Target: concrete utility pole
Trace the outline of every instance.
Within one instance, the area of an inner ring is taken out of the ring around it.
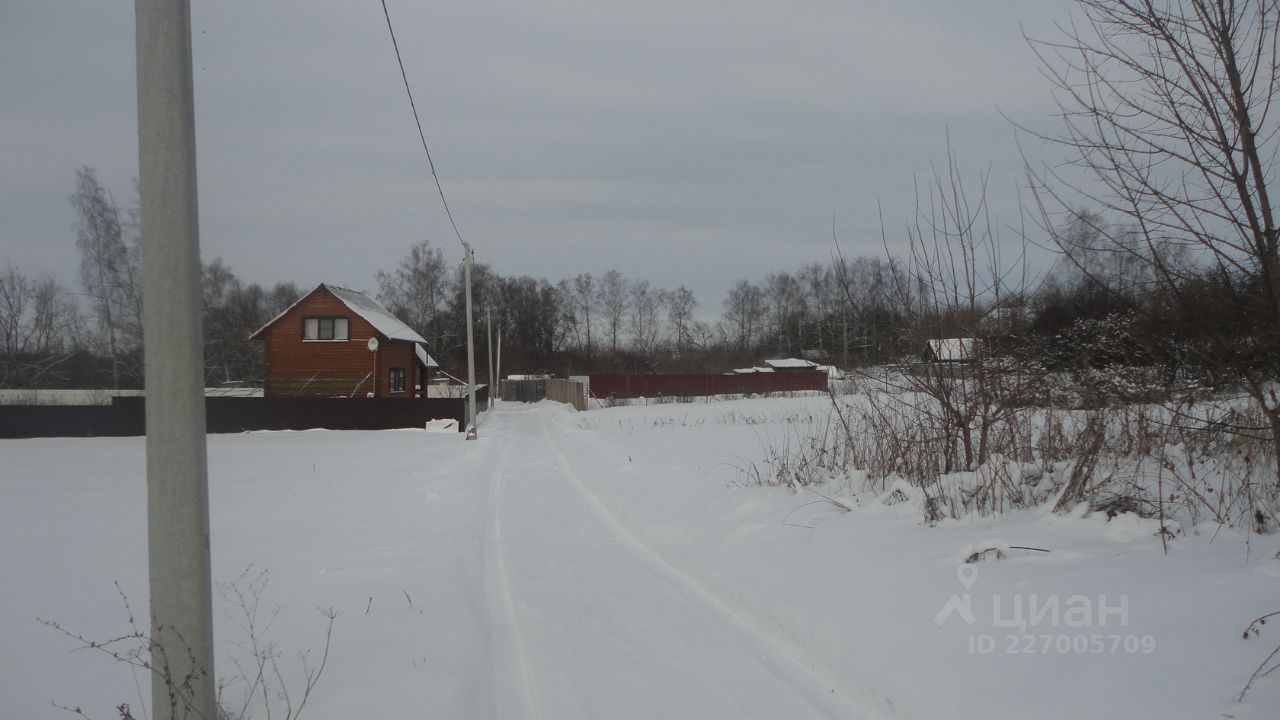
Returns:
[[[464,244],[465,258],[464,276],[465,280],[467,327],[468,385],[469,395],[467,413],[467,439],[475,437],[476,413],[476,393],[473,322],[471,278],[472,271],[473,253],[469,245]]]
[[[145,349],[149,568],[150,573],[152,717],[161,720],[191,717],[217,718],[212,626],[212,596],[203,377],[203,356],[190,11],[189,0],[135,0],[142,261],[145,303],[143,321]]]
[[[489,407],[492,407],[496,396],[495,392],[498,382],[495,378],[494,354],[491,309],[487,308],[486,313],[487,344],[488,356],[489,399]]]

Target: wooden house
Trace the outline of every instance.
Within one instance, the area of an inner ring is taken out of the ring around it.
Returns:
[[[427,353],[425,339],[393,315],[377,301],[363,293],[322,283],[250,336],[264,341],[264,397],[318,396],[331,397],[414,397],[422,394],[437,364]]]

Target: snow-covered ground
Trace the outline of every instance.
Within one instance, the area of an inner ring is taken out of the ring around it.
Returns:
[[[210,437],[210,481],[215,581],[267,572],[264,608],[280,610],[263,634],[277,647],[286,682],[300,684],[300,652],[324,645],[324,607],[338,609],[329,664],[303,717],[594,718],[1275,718],[1280,711],[1280,676],[1259,681],[1243,704],[1233,698],[1280,638],[1273,622],[1247,642],[1240,635],[1253,618],[1280,609],[1280,539],[1206,526],[1172,540],[1164,555],[1154,522],[1131,517],[1062,517],[1037,510],[925,528],[912,506],[867,496],[840,499],[855,509],[846,513],[815,495],[747,484],[745,469],[764,456],[763,444],[797,431],[825,411],[820,397],[613,408],[577,414],[560,405],[504,405],[484,416],[479,441],[418,431],[254,433]],[[51,701],[109,720],[120,702],[141,705],[135,674],[36,621],[45,617],[96,640],[128,632],[115,581],[145,618],[146,546],[142,439],[0,440],[0,718],[66,717]],[[219,675],[232,677],[245,640],[228,601],[218,600]],[[967,564],[963,559],[988,547],[1000,547],[1007,559]]]

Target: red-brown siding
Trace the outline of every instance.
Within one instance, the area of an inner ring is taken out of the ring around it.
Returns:
[[[388,339],[325,288],[319,288],[263,331],[265,374],[264,394],[268,397],[297,396],[366,396],[371,390],[378,397],[414,397],[414,385],[422,383],[412,342]],[[349,317],[349,339],[345,341],[306,341],[302,339],[304,317]],[[405,393],[390,393],[390,368],[401,367],[405,370]],[[380,348],[372,354],[366,346],[370,337],[378,337]]]
[[[809,391],[827,391],[828,376],[825,371],[798,373],[758,373],[737,375],[661,374],[593,374],[588,377],[591,396],[595,398],[688,397],[730,394],[756,394],[774,392]]]

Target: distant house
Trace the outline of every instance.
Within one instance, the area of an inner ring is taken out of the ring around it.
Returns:
[[[801,357],[807,360],[811,360],[821,362],[829,359],[830,357],[829,353],[822,349],[809,348],[811,349],[801,349]]]
[[[974,338],[944,338],[928,340],[922,355],[923,362],[928,363],[969,364],[976,358],[978,340]]]
[[[401,397],[411,398],[421,394],[437,365],[427,352],[426,340],[393,315],[377,301],[363,293],[322,283],[250,336],[264,342],[264,395],[269,398],[290,396]]]
[[[978,323],[978,331],[985,337],[996,337],[1005,336],[1017,333],[1025,329],[1031,323],[1032,313],[1028,307],[1020,305],[1010,305],[992,309],[981,318]]]

